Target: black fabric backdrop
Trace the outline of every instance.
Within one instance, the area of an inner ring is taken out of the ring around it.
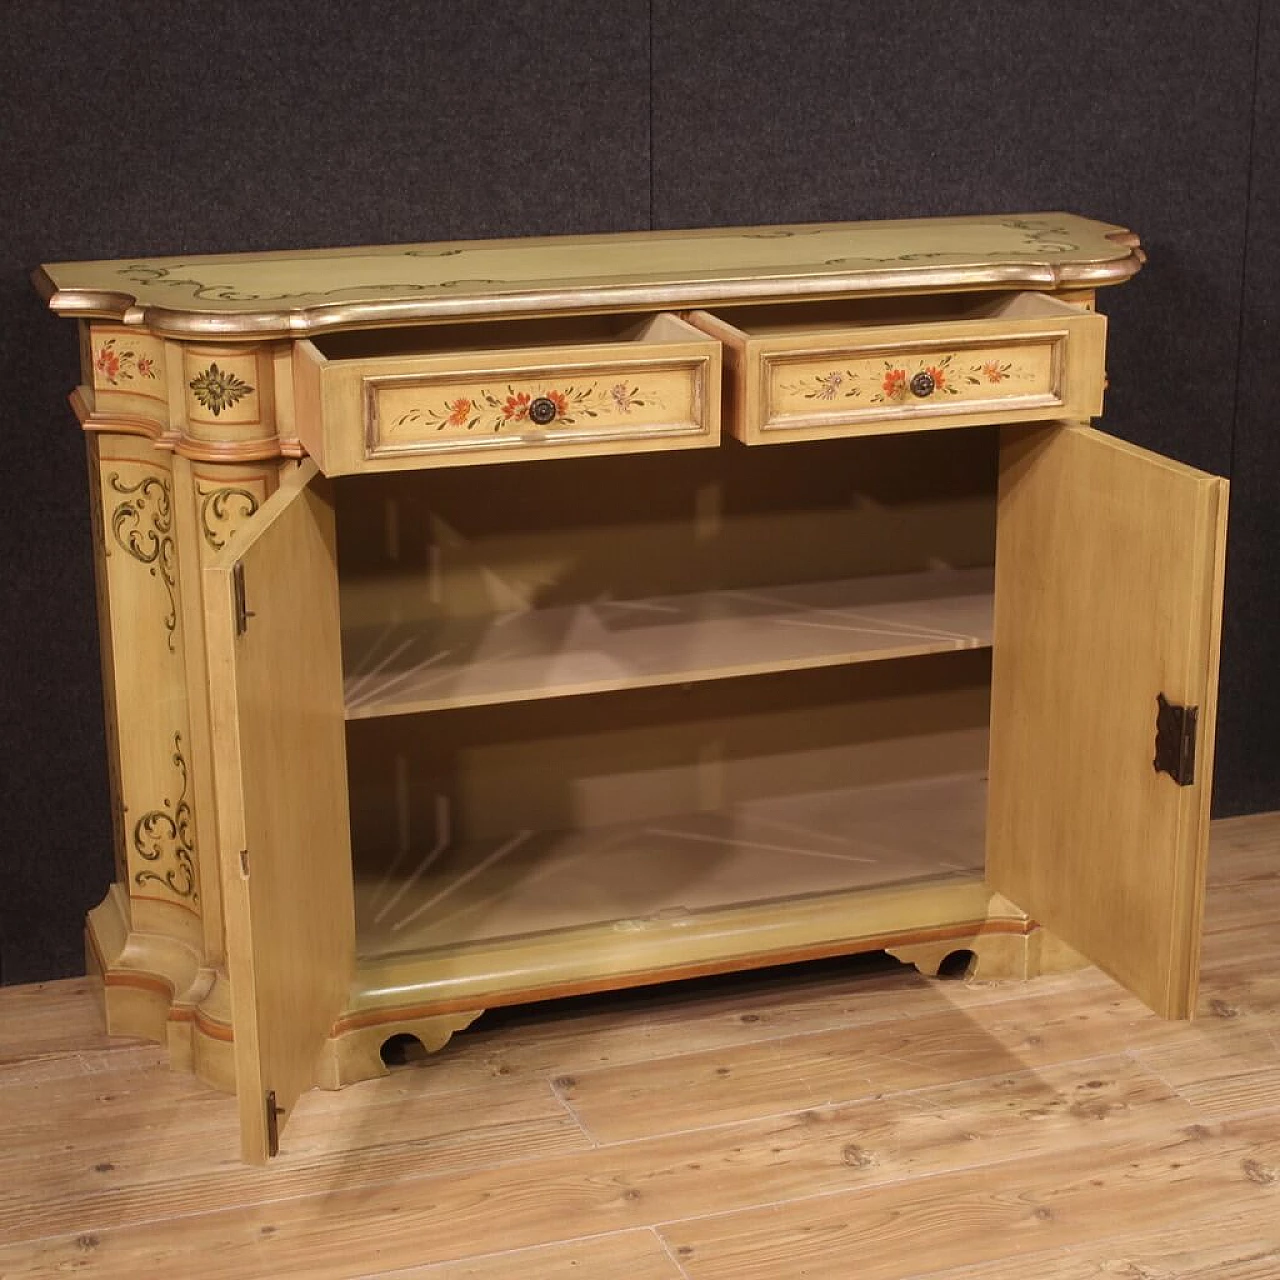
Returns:
[[[1126,224],[1140,232],[1152,261],[1137,281],[1103,298],[1113,320],[1106,430],[1233,478],[1216,813],[1280,808],[1280,749],[1268,727],[1280,721],[1279,436],[1271,407],[1280,291],[1280,13],[1264,0],[1116,5],[1110,0],[1010,0],[818,3],[814,0],[588,0],[314,3],[133,0],[127,5],[31,0],[8,7],[0,27],[3,227],[0,243],[0,426],[7,481],[0,511],[0,637],[0,979],[30,981],[82,972],[81,921],[112,875],[82,438],[64,401],[77,375],[74,328],[44,312],[26,277],[39,261],[485,236],[1062,208]]]

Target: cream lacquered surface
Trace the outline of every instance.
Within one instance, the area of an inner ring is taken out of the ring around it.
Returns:
[[[1087,425],[1102,403],[1105,330],[1092,290],[1134,274],[1143,256],[1128,231],[1064,214],[845,224],[51,266],[38,279],[55,310],[80,317],[84,374],[72,401],[89,435],[117,827],[117,880],[89,920],[90,963],[103,977],[109,1027],[166,1041],[174,1064],[239,1093],[243,1156],[262,1161],[310,1084],[338,1087],[383,1071],[383,1045],[407,1034],[434,1051],[487,1007],[884,948],[932,973],[955,951],[970,951],[989,978],[1098,962],[1165,1016],[1186,1016],[1194,999],[1216,677],[1225,482],[1115,441]],[[1152,767],[1157,695],[1198,708],[1202,727],[1194,776],[1181,785]]]

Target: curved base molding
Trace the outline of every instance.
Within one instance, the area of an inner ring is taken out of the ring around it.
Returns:
[[[103,983],[106,1024],[108,1034],[142,1038],[165,1044],[173,1069],[191,1071],[211,1086],[234,1093],[235,1085],[229,990],[225,974],[203,967],[195,949],[166,935],[131,931],[128,896],[118,883],[112,885],[102,903],[88,913],[86,932],[87,971]]]
[[[438,1052],[447,1045],[453,1034],[464,1029],[477,1019],[484,1010],[403,1019],[342,1031],[326,1040],[317,1067],[316,1086],[325,1089],[339,1089],[360,1081],[390,1075],[390,1068],[383,1057],[383,1046],[399,1037],[410,1037],[428,1054]]]

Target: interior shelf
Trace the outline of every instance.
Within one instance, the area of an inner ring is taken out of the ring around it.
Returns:
[[[570,831],[524,831],[454,846],[449,841],[447,809],[439,812],[435,844],[408,852],[380,872],[356,868],[357,935],[361,958],[370,959],[411,952],[441,952],[497,940],[611,924],[620,934],[730,908],[928,881],[981,879],[984,850],[985,778],[971,773],[739,802],[728,808]]]
[[[609,599],[479,617],[420,620],[344,630],[345,697],[348,720],[673,684],[991,646],[993,574],[989,568],[944,569],[737,590],[714,590],[636,599]]]

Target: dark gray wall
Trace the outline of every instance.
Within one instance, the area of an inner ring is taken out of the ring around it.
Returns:
[[[1152,263],[1136,282],[1104,297],[1113,322],[1108,430],[1234,477],[1217,808],[1223,814],[1280,806],[1280,752],[1265,730],[1280,711],[1277,481],[1280,452],[1268,409],[1280,280],[1280,166],[1272,140],[1280,123],[1280,23],[1259,0],[1119,6],[1097,0],[912,4],[661,0],[318,4],[137,0],[118,6],[35,0],[8,8],[0,36],[5,232],[0,244],[0,423],[9,484],[0,512],[1,723],[0,740],[0,976],[11,982],[79,972],[82,913],[102,895],[111,867],[82,442],[64,400],[76,377],[74,331],[45,313],[26,280],[38,261],[471,236],[1064,208],[1131,225],[1143,235]]]

